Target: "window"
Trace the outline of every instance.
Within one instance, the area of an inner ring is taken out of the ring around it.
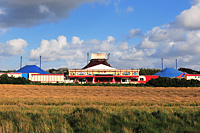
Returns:
[[[122,79],[122,82],[125,82],[126,80],[127,79]]]
[[[128,79],[122,79],[122,83],[124,83],[128,82]]]
[[[88,75],[92,75],[91,71],[90,73],[89,71]]]
[[[75,75],[74,71],[73,73],[72,71],[71,75]]]
[[[140,78],[140,81],[144,81],[144,78]]]
[[[123,72],[123,75],[130,75],[130,72]]]

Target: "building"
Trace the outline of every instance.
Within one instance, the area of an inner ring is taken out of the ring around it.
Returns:
[[[17,73],[21,73],[21,77],[23,77],[30,80],[30,81],[35,82],[50,83],[59,83],[64,82],[64,74],[50,74],[47,72],[38,67],[39,66],[33,65],[27,65],[23,67],[16,71],[14,72]]]
[[[185,73],[184,78],[186,78],[186,80],[193,80],[191,79],[195,80],[199,80],[200,82],[200,74],[186,74]]]
[[[69,75],[70,83],[76,83],[74,82],[81,83],[135,83],[133,84],[138,83],[139,75],[139,70],[137,69],[131,70],[133,69],[118,69],[114,68],[107,62],[109,58],[109,55],[107,55],[108,57],[106,58],[106,54],[104,53],[92,53],[91,56],[90,62],[84,67],[81,69],[73,69],[69,70]]]
[[[175,78],[183,78],[185,74],[185,73],[171,67],[170,68],[166,68],[159,72],[153,75],[156,75],[160,77]]]
[[[63,83],[64,81],[64,74],[31,74],[31,77],[30,75],[29,80],[33,81],[31,82],[35,82],[50,83]]]
[[[149,80],[158,78],[160,76],[156,75],[140,75],[138,81],[138,83],[143,83],[144,84],[148,82]]]
[[[31,74],[49,74],[49,73],[43,70],[37,66],[35,65],[27,65],[23,67],[16,71],[14,72],[17,73],[22,73],[22,77],[27,78],[25,79],[29,79],[30,76],[31,78]]]

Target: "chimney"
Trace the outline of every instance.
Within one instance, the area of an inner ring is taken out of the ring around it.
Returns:
[[[108,53],[107,56],[107,60],[109,63],[110,57],[110,53]]]
[[[20,68],[22,68],[22,57],[21,55],[20,64]]]
[[[161,62],[162,72],[163,70],[163,58],[161,58]]]
[[[41,55],[40,57],[40,69],[41,67]]]
[[[89,53],[87,53],[87,64],[89,64]]]

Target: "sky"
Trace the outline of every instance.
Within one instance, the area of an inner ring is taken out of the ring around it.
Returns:
[[[82,69],[87,63],[87,53],[110,53],[110,57],[109,62],[111,66],[118,69],[161,68],[161,58],[164,58],[164,67],[175,67],[175,59],[178,59],[178,67],[182,67],[200,70],[200,0],[72,0],[16,0],[0,0],[0,70],[17,70],[20,66],[20,57],[23,56],[23,65],[39,65],[39,57],[42,56],[42,68],[46,70],[48,69],[66,67],[70,69]]]

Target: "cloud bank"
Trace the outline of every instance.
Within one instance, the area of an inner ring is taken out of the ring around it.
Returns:
[[[0,0],[0,28],[24,27],[29,27],[43,23],[57,22],[58,21],[65,18],[69,16],[70,11],[76,8],[82,4],[86,2],[92,2],[96,0],[27,0]]]
[[[119,3],[121,1],[119,0],[27,0],[0,0],[0,29],[18,27],[31,27],[39,24],[57,22],[62,19],[63,19],[67,18],[72,10],[85,3],[95,2],[102,3],[107,5],[111,3],[115,5]],[[128,10],[131,11],[131,9]]]

